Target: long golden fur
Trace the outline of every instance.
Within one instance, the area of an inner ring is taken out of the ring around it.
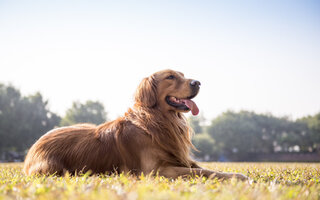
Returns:
[[[182,73],[171,70],[163,70],[143,79],[135,94],[135,104],[123,116],[115,120],[97,126],[89,124],[82,124],[54,129],[41,137],[30,149],[24,162],[24,173],[29,174],[53,174],[62,175],[67,172],[74,174],[79,172],[106,173],[114,173],[129,172],[133,174],[141,174],[157,173],[166,177],[175,178],[179,176],[197,175],[209,177],[228,178],[234,177],[245,180],[246,176],[239,174],[222,173],[204,169],[197,165],[190,157],[190,148],[192,148],[190,129],[182,112],[187,112],[191,110],[193,114],[198,114],[198,108],[191,99],[199,93],[200,82],[190,79],[186,79]]]

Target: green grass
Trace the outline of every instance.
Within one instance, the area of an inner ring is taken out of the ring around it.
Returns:
[[[54,199],[58,200],[63,199],[127,199],[131,200],[140,199],[188,199],[192,200],[225,199],[269,199],[273,200],[280,199],[320,199],[320,164],[308,163],[303,163],[299,164],[293,163],[202,163],[203,167],[219,171],[243,173],[252,179],[251,183],[245,182],[241,182],[233,179],[228,181],[208,180],[202,177],[171,180],[163,177],[154,177],[144,176],[136,177],[124,174],[108,176],[87,176],[89,175],[60,177],[52,176],[48,177],[42,176],[25,176],[22,171],[22,164],[0,164],[0,199]]]

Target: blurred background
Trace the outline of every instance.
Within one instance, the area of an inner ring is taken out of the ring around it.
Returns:
[[[194,99],[200,110],[200,115],[195,117],[188,114],[187,117],[195,132],[193,142],[199,151],[194,151],[194,158],[203,161],[320,161],[320,2],[316,0],[302,0],[238,1],[234,0],[220,1],[182,1],[177,0],[167,1],[80,1],[19,1],[0,0],[0,162],[22,161],[27,150],[39,137],[52,128],[84,122],[99,123],[112,120],[121,115],[133,104],[133,94],[141,79],[157,71],[169,68],[183,72],[186,77],[201,81],[201,93]]]

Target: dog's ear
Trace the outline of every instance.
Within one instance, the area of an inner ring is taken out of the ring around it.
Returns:
[[[145,106],[151,108],[155,107],[157,103],[157,91],[155,78],[153,76],[149,76],[151,77],[144,78],[138,87],[135,93],[135,102],[141,105],[141,106]]]

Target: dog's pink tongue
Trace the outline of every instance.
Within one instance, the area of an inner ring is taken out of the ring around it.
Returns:
[[[199,111],[198,107],[197,106],[192,100],[186,99],[184,101],[186,106],[190,109],[193,115],[198,115]]]

